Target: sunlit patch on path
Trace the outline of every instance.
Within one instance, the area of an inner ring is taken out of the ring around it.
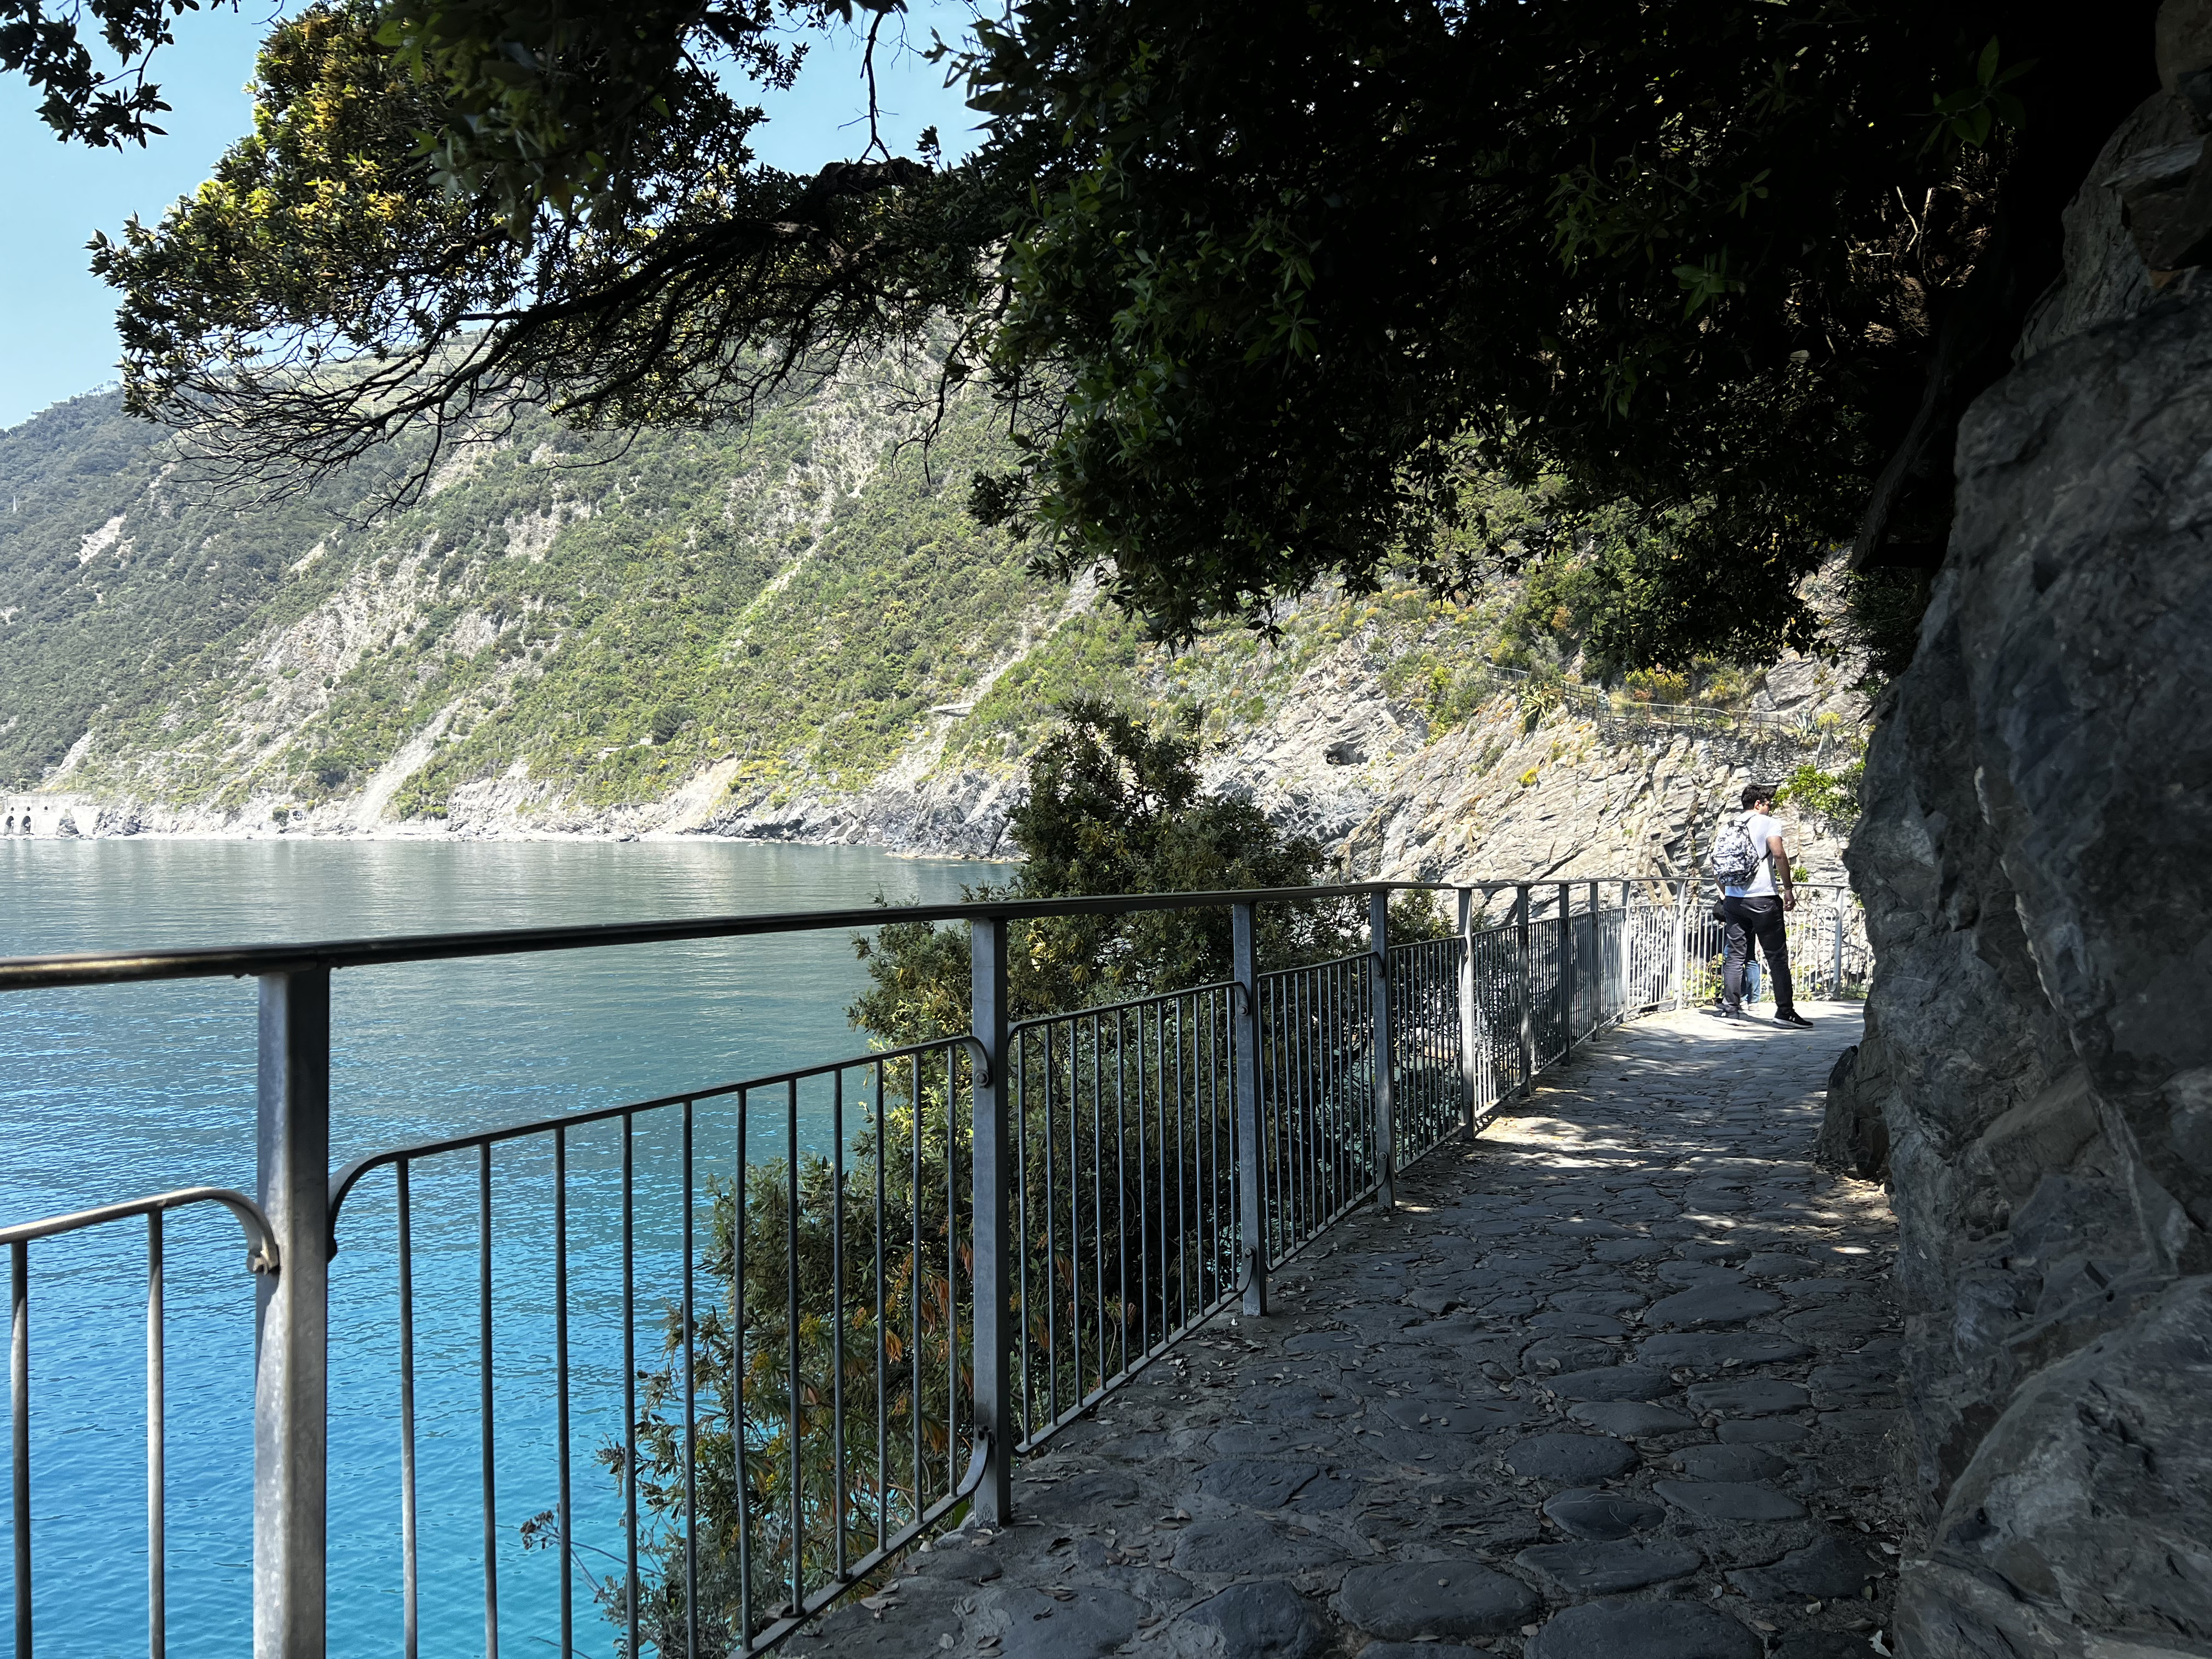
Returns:
[[[1899,1344],[1889,1287],[1893,1231],[1880,1188],[1832,1176],[1810,1162],[1828,1066],[1860,1030],[1855,1006],[1813,1006],[1810,1033],[1691,1013],[1643,1020],[1601,1037],[1472,1146],[1448,1145],[1407,1175],[1395,1214],[1360,1213],[1276,1275],[1273,1312],[1257,1322],[1222,1316],[1020,1471],[1018,1525],[992,1537],[962,1532],[909,1559],[891,1591],[839,1610],[793,1644],[801,1654],[950,1653],[1081,1659],[1109,1653],[1449,1659],[1475,1650],[1547,1659],[1832,1659],[1877,1651],[1897,1557],[1891,1498]]]

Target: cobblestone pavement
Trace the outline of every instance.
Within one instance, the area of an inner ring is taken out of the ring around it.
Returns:
[[[1813,1006],[1810,1033],[1688,1012],[1644,1020],[1602,1036],[1478,1140],[1444,1146],[1401,1178],[1398,1212],[1361,1212],[1277,1275],[1273,1312],[1256,1322],[1224,1314],[1019,1471],[1015,1526],[994,1536],[963,1530],[908,1558],[891,1589],[835,1612],[792,1650],[810,1656],[948,1652],[1012,1659],[1084,1659],[1102,1655],[1463,1659],[1471,1650],[1555,1659],[1823,1659],[1881,1651],[1899,1540],[1891,1495],[1898,1343],[1888,1289],[1894,1234],[1882,1192],[1811,1164],[1826,1071],[1861,1028],[1855,1006]]]

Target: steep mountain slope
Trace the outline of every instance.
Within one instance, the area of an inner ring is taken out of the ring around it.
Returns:
[[[860,375],[772,411],[744,432],[586,436],[533,415],[505,440],[449,459],[420,505],[383,510],[398,455],[289,501],[247,505],[191,484],[165,434],[121,417],[111,396],[76,399],[0,436],[0,782],[17,790],[0,823],[106,833],[715,834],[886,843],[921,851],[996,852],[1023,762],[1070,695],[1200,713],[1212,743],[1211,781],[1253,794],[1278,821],[1334,844],[1367,821],[1346,853],[1360,866],[1430,872],[1440,849],[1558,862],[1559,848],[1466,827],[1540,821],[1555,778],[1609,775],[1654,726],[1644,703],[1617,695],[1601,709],[1494,669],[1511,596],[1459,606],[1407,589],[1360,599],[1324,594],[1284,611],[1273,641],[1230,627],[1171,655],[1092,593],[1032,576],[1018,548],[977,529],[962,508],[967,477],[1000,454],[981,399],[957,402],[928,453],[899,444],[908,386]],[[1838,676],[1802,662],[1753,692],[1845,710]],[[1668,775],[1719,790],[1741,765],[1709,721],[1699,762],[1671,761]],[[1695,839],[1672,800],[1666,856]],[[1649,836],[1607,857],[1657,855]]]

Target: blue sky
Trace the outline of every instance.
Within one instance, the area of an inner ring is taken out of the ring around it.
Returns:
[[[264,0],[247,0],[242,9],[186,14],[177,21],[178,46],[164,53],[155,77],[174,110],[163,122],[169,132],[142,150],[92,152],[58,142],[36,116],[36,100],[17,78],[0,78],[0,216],[9,245],[0,262],[0,428],[12,426],[48,405],[117,379],[112,292],[88,272],[85,246],[96,228],[113,233],[134,213],[149,222],[203,179],[224,148],[250,125],[250,106],[243,90],[270,14]],[[818,43],[792,94],[763,100],[771,118],[757,134],[758,151],[772,164],[798,171],[856,153],[866,136],[854,123],[865,108],[858,36]],[[878,81],[885,114],[884,137],[895,152],[908,152],[921,127],[937,125],[950,154],[964,153],[974,116],[942,83],[942,71],[906,52],[879,51]],[[968,6],[912,0],[906,38],[925,48],[934,28],[954,39],[969,16]]]

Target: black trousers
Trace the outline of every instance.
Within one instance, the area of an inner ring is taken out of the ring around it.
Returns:
[[[1755,939],[1773,984],[1774,1006],[1778,1015],[1794,1009],[1794,990],[1789,963],[1784,909],[1779,896],[1724,897],[1723,905],[1726,923],[1722,1006],[1731,1012],[1741,1009],[1746,967],[1752,941]]]

